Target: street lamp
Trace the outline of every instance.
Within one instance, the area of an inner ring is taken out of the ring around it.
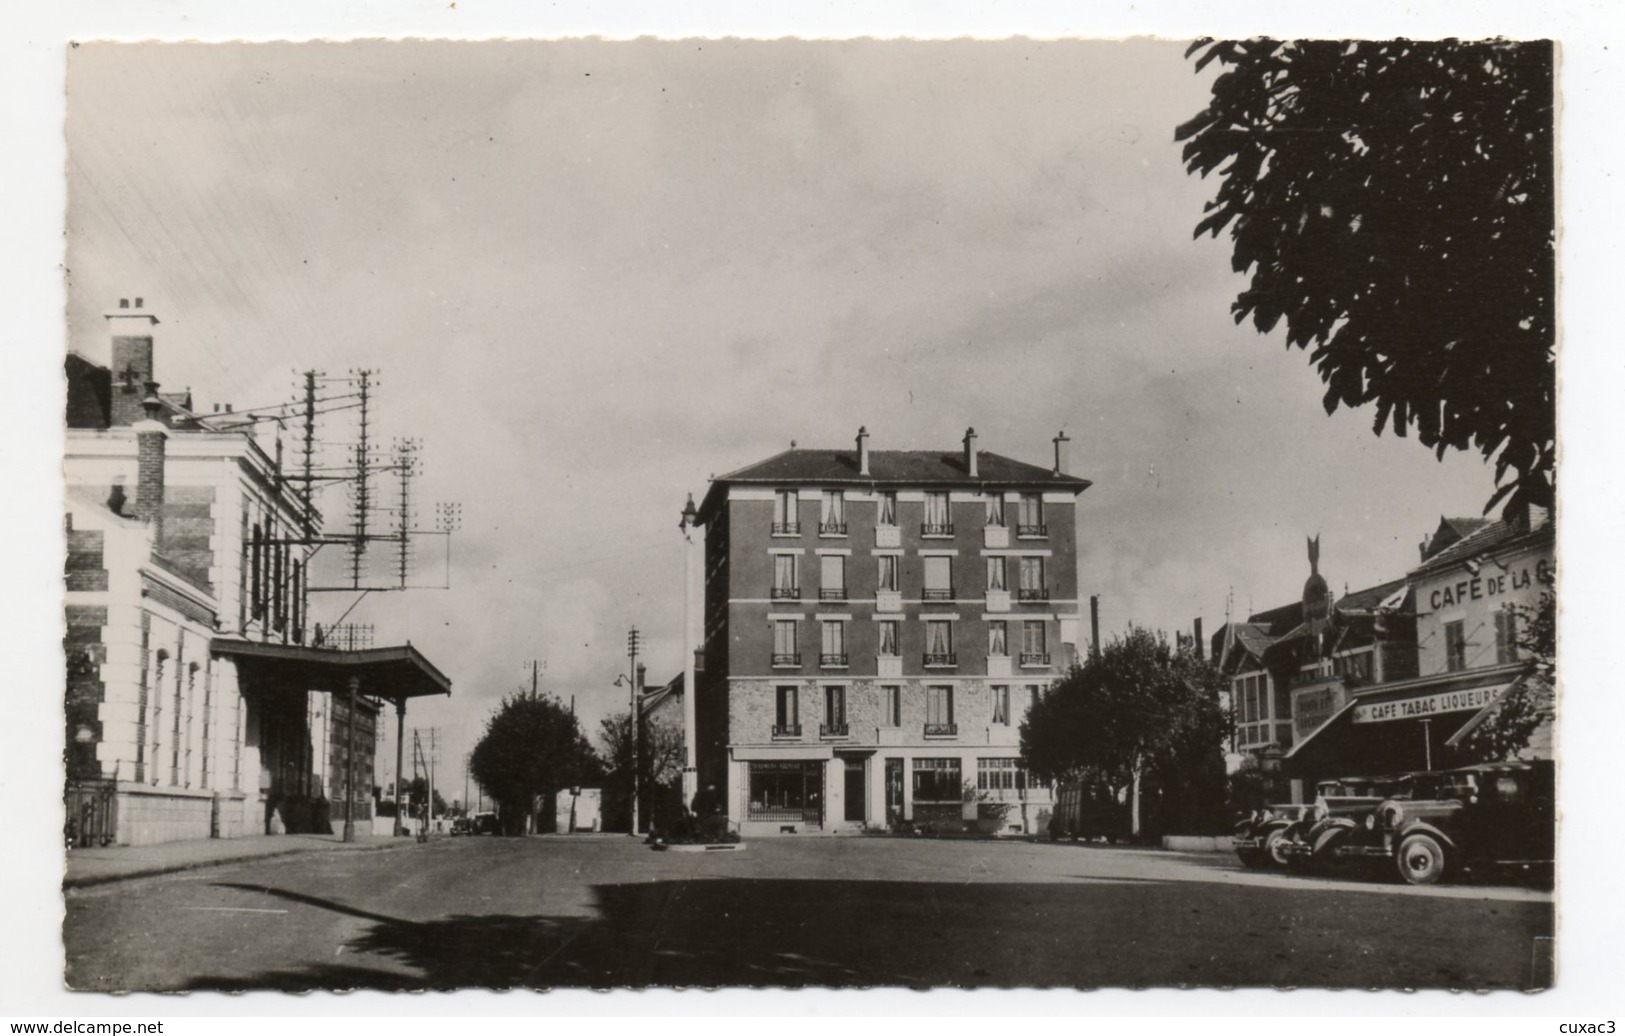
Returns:
[[[681,516],[680,527],[684,537],[684,604],[683,608],[684,690],[683,698],[684,720],[685,764],[683,775],[683,801],[685,805],[692,803],[697,792],[696,735],[696,713],[695,658],[692,615],[693,603],[693,564],[694,542],[691,531],[697,523],[698,516],[691,492]]]

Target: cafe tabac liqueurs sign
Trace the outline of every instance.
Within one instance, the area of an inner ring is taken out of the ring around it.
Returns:
[[[1498,685],[1437,694],[1416,698],[1357,705],[1353,711],[1353,722],[1357,724],[1382,722],[1425,717],[1443,713],[1480,709],[1491,703],[1502,688]]]
[[[1429,606],[1435,611],[1469,602],[1500,597],[1530,588],[1532,585],[1549,586],[1553,583],[1553,570],[1550,560],[1541,559],[1532,566],[1524,565],[1501,572],[1483,572],[1470,578],[1434,588],[1429,595]]]

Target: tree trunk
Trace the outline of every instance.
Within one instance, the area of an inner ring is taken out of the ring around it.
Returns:
[[[1131,780],[1130,795],[1131,813],[1130,817],[1131,827],[1131,835],[1137,840],[1141,832],[1141,762],[1137,756],[1131,768]]]

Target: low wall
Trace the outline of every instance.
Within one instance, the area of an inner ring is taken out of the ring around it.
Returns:
[[[117,785],[116,798],[117,831],[115,844],[133,846],[156,844],[174,841],[210,838],[214,799],[213,792],[174,788],[159,788],[131,782],[122,782]]]
[[[1233,839],[1229,836],[1199,836],[1167,835],[1162,838],[1163,849],[1182,852],[1209,852],[1228,853],[1234,850]]]

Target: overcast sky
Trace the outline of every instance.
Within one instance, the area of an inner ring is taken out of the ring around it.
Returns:
[[[410,639],[455,681],[451,701],[413,705],[414,721],[446,729],[453,760],[469,748],[492,707],[540,659],[544,688],[576,701],[588,727],[619,704],[627,627],[645,629],[652,680],[681,668],[681,508],[709,479],[790,445],[848,447],[861,423],[875,448],[956,449],[969,424],[986,450],[1045,464],[1057,429],[1072,436],[1072,472],[1095,482],[1079,501],[1081,592],[1100,595],[1103,628],[1219,626],[1232,590],[1238,614],[1296,600],[1308,571],[1304,538],[1322,535],[1322,572],[1339,592],[1402,575],[1440,514],[1478,515],[1494,486],[1476,456],[1435,457],[1413,440],[1372,436],[1370,411],[1324,415],[1319,381],[1302,353],[1232,322],[1228,306],[1244,281],[1230,270],[1228,241],[1191,240],[1212,186],[1184,173],[1173,129],[1205,104],[1207,86],[1173,42],[701,42],[81,46],[69,57],[69,347],[105,363],[107,307],[137,294],[162,318],[156,374],[168,392],[190,387],[201,407],[263,405],[292,397],[298,370],[379,369],[375,434],[424,439],[420,501],[460,500],[465,528],[453,541],[452,590],[367,598],[349,619],[377,624],[380,643]],[[329,622],[354,599],[318,601]]]

